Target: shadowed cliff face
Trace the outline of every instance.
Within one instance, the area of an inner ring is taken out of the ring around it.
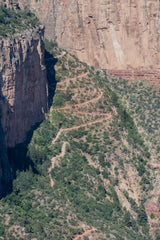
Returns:
[[[11,183],[12,177],[11,170],[8,159],[7,154],[6,146],[5,141],[5,137],[3,129],[0,121],[0,198],[4,196],[7,192],[9,192],[11,187]],[[2,97],[1,88],[0,91],[0,102],[2,101]],[[0,119],[1,121],[1,108],[0,110]],[[1,74],[0,77],[1,79]]]
[[[0,125],[0,198],[6,194],[12,187],[11,183],[17,169],[25,169],[31,163],[26,161],[25,156],[26,152],[26,148],[23,148],[22,154],[16,155],[13,147],[25,141],[26,142],[27,134],[36,123],[43,120],[48,109],[48,94],[46,69],[44,63],[44,44],[43,42],[44,28],[41,27],[36,29],[26,31],[23,35],[18,34],[11,38],[3,39],[0,42],[0,108],[1,112]],[[7,155],[7,148],[9,148],[9,158]]]
[[[1,77],[0,82],[3,99],[1,104],[2,114],[1,122],[5,135],[7,147],[13,147],[18,144],[24,141],[26,134],[36,122],[39,122],[44,119],[44,116],[47,111],[47,87],[46,70],[44,64],[44,48],[42,40],[43,38],[43,29],[39,28],[34,30],[28,31],[21,36],[17,36],[13,38],[0,41],[0,67]]]
[[[19,0],[20,7],[24,7],[25,3],[36,14],[43,24],[45,24],[46,30],[45,34],[48,39],[57,39],[59,46],[66,49],[70,52],[75,54],[79,59],[97,68],[115,70],[115,69],[130,71],[128,72],[118,72],[118,75],[127,76],[128,79],[137,78],[137,74],[129,70],[150,70],[151,77],[157,79],[157,73],[155,74],[153,70],[159,70],[160,66],[160,45],[159,41],[160,35],[160,24],[159,1],[141,0],[132,1],[128,0],[116,0],[112,1],[104,0],[97,1],[97,0],[90,1],[76,0],[53,0],[41,0],[37,1],[33,0],[25,1]],[[143,78],[149,78],[146,72],[145,77],[141,76],[144,74],[138,74],[138,77]]]
[[[0,125],[0,198],[4,196],[7,193],[5,192],[9,192],[11,184],[12,177],[11,172],[11,171],[8,159],[7,154],[5,143],[5,139],[3,130],[1,124]]]

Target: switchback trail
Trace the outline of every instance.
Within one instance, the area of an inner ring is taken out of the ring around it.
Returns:
[[[101,116],[102,117],[96,120],[81,124],[80,125],[67,128],[61,128],[58,132],[56,136],[52,141],[52,144],[56,144],[55,143],[58,139],[62,133],[65,133],[72,130],[78,129],[82,127],[90,126],[94,124],[102,122],[111,118],[113,114],[109,113],[102,113],[98,114],[97,112],[97,115]],[[98,96],[87,101],[80,103],[67,106],[61,108],[57,108],[53,109],[52,107],[51,113],[53,110],[58,111],[63,111],[71,109],[75,107],[80,107],[87,104],[96,102],[97,101],[102,98],[103,94],[103,91],[99,89],[98,89],[97,93],[101,93]],[[61,150],[61,154],[57,155],[51,159],[51,165],[48,170],[49,177],[50,179],[50,184],[52,188],[54,186],[54,182],[51,176],[51,172],[55,165],[56,159],[62,157],[64,157],[66,150],[66,146],[67,142],[63,142]],[[87,72],[85,73],[84,73],[71,79],[66,79],[69,81],[74,79],[81,78],[87,75],[89,73]],[[76,111],[76,113],[78,113],[87,114],[86,112]],[[92,113],[88,113],[89,116],[91,114],[94,116],[96,116],[96,114],[96,113]],[[90,229],[89,231],[91,231]],[[74,239],[76,240],[76,238]],[[63,83],[64,85],[64,82]]]
[[[68,86],[70,81],[73,81],[77,79],[77,78],[81,78],[86,76],[90,73],[88,71],[84,73],[82,73],[79,75],[72,78],[68,78],[65,80],[61,82],[58,82],[57,84],[58,86],[57,87],[63,84],[63,86],[66,82],[66,87],[62,89],[67,89]],[[61,90],[61,88],[58,88],[58,90]]]
[[[98,113],[92,112],[85,112],[76,110],[75,113],[78,114],[88,115],[97,116],[105,116],[109,114],[107,113],[102,113],[96,112]],[[64,109],[64,111],[70,110],[68,109]],[[73,110],[72,108],[71,110]]]
[[[76,126],[71,127],[71,128],[62,129],[61,128],[57,134],[56,138],[54,140],[53,138],[52,144],[54,144],[58,139],[62,132],[66,132],[77,129],[81,127],[91,126],[91,125],[102,122],[105,120],[107,120],[111,118],[113,116],[110,114],[111,113],[107,114],[108,115],[104,118],[97,119],[97,120],[86,123]]]
[[[86,87],[82,87],[84,88],[73,88],[69,89],[74,93],[78,93],[81,89],[81,91],[86,90]],[[56,90],[65,91],[67,91],[68,88],[56,88]],[[96,94],[96,89],[94,89],[93,90]]]
[[[53,139],[52,144],[54,144],[58,139],[61,134],[61,133],[66,132],[77,129],[81,127],[91,126],[91,125],[102,122],[105,120],[107,120],[111,118],[112,116],[113,115],[109,114],[104,118],[103,118],[90,122],[76,126],[70,127],[72,128],[60,129],[56,136],[57,137]],[[61,154],[59,155],[57,155],[51,159],[51,165],[48,170],[50,180],[50,184],[52,188],[54,186],[54,182],[51,176],[51,172],[55,165],[56,159],[57,157],[61,158],[59,157],[63,157],[65,156],[66,148],[66,144],[69,142],[63,142],[63,144],[61,150]]]
[[[56,110],[59,111],[59,110],[63,110],[70,109],[74,107],[80,107],[87,104],[96,102],[97,100],[98,102],[99,98],[100,100],[103,95],[103,93],[101,90],[99,96],[90,100],[86,101],[82,103],[75,104],[67,106],[60,108],[55,108],[50,111]]]

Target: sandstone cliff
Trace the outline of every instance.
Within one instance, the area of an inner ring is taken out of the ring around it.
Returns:
[[[23,142],[26,136],[26,134],[36,122],[38,122],[44,119],[44,115],[47,111],[47,91],[46,70],[44,64],[44,49],[43,42],[44,28],[40,27],[26,32],[20,35],[20,34],[9,39],[4,39],[0,41],[0,90],[2,94],[0,103],[1,113],[1,122],[5,135],[7,147],[13,147],[17,144]]]
[[[160,83],[160,75],[156,72],[160,70],[160,25],[159,1],[141,0],[137,0],[133,1],[129,0],[116,0],[112,1],[104,0],[98,1],[94,0],[90,1],[76,0],[41,0],[37,1],[33,0],[18,0],[21,8],[27,5],[38,17],[45,26],[46,28],[46,38],[54,40],[56,36],[59,46],[66,49],[77,56],[81,60],[98,68],[110,70],[113,73],[117,74],[118,73],[113,71],[119,69],[118,74],[129,79],[137,78],[146,79],[151,77],[153,81],[158,79]],[[139,73],[142,69],[142,73]]]

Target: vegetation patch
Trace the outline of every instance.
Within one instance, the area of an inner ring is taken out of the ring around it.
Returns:
[[[39,21],[34,14],[28,11],[16,10],[16,11],[9,9],[6,8],[2,6],[0,6],[0,38],[2,38],[14,35],[16,33],[20,33],[26,30],[27,29],[29,29],[37,27],[39,25]]]
[[[13,192],[1,201],[0,214],[3,218],[0,227],[1,234],[4,238],[15,239],[63,239],[70,240],[80,236],[88,240],[87,233],[91,234],[96,239],[132,239],[143,240],[150,239],[148,221],[143,202],[148,198],[152,183],[152,174],[148,166],[151,154],[146,144],[144,136],[140,133],[134,114],[129,111],[119,90],[106,75],[95,71],[82,62],[78,61],[76,57],[59,48],[56,43],[46,41],[47,50],[57,58],[55,69],[57,83],[52,106],[50,112],[47,117],[34,132],[28,147],[27,156],[34,164],[35,168],[30,167],[25,171],[17,172],[17,177],[13,183]],[[19,227],[18,233],[12,226]]]

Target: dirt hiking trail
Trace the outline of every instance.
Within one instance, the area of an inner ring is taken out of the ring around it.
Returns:
[[[60,155],[57,155],[51,159],[51,165],[49,169],[48,170],[50,180],[50,184],[52,188],[54,186],[54,182],[51,176],[51,172],[53,168],[54,170],[55,163],[57,160],[56,161],[57,157],[61,158],[59,157],[64,157],[66,149],[67,142],[64,142],[62,146]]]
[[[61,89],[66,90],[68,88],[70,81],[73,81],[77,79],[77,78],[81,78],[85,77],[90,73],[88,71],[72,78],[68,78],[65,80],[57,83],[57,90],[63,90]],[[65,84],[66,82],[66,87],[64,88],[60,88],[58,87]]]
[[[98,115],[102,117],[98,119],[93,121],[88,121],[87,123],[83,123],[77,126],[75,126],[68,128],[61,128],[58,132],[56,136],[52,141],[52,144],[56,144],[55,143],[58,139],[62,133],[66,133],[72,130],[74,130],[84,127],[90,126],[94,124],[103,122],[104,121],[109,120],[112,116],[112,114],[110,113],[98,113],[92,112],[94,113],[89,113],[78,111],[74,110],[77,114],[79,113],[91,115],[91,114],[94,116]],[[98,96],[89,100],[85,101],[86,102],[71,105],[60,108],[56,108],[54,109],[52,108],[50,112],[51,112],[54,110],[59,111],[63,111],[71,109],[71,110],[75,107],[80,107],[87,104],[96,102],[100,99],[101,99],[103,95],[103,91],[100,89],[98,89],[97,94],[98,92]],[[55,164],[58,161],[57,158],[60,158],[65,156],[66,148],[66,144],[67,146],[68,142],[63,142],[61,150],[61,154],[57,155],[51,159],[51,165],[48,170],[49,177],[50,179],[50,184],[52,188],[54,186],[54,182],[51,176],[51,172],[53,168],[54,170]],[[67,83],[68,82],[71,80],[75,80],[75,79],[84,77],[89,73],[87,72],[84,73],[71,79],[67,79]],[[65,83],[63,82],[62,82],[63,84]],[[59,85],[61,85],[60,83]],[[64,89],[63,87],[62,89]],[[91,231],[90,229],[89,231]],[[76,240],[76,238],[74,239]]]
[[[61,110],[71,109],[75,107],[80,107],[87,104],[96,102],[97,100],[98,102],[99,98],[100,100],[103,95],[103,93],[101,90],[100,93],[98,97],[94,98],[84,102],[76,104],[70,105],[60,108],[54,108],[54,110],[60,111]],[[53,112],[53,108],[52,110]]]
[[[53,144],[57,141],[59,137],[62,132],[67,132],[72,130],[79,129],[81,127],[91,126],[91,125],[102,122],[111,118],[112,116],[112,114],[107,114],[107,116],[103,118],[98,119],[94,121],[82,124],[77,126],[72,126],[74,127],[64,129],[60,129],[55,139],[53,139],[52,144]]]

